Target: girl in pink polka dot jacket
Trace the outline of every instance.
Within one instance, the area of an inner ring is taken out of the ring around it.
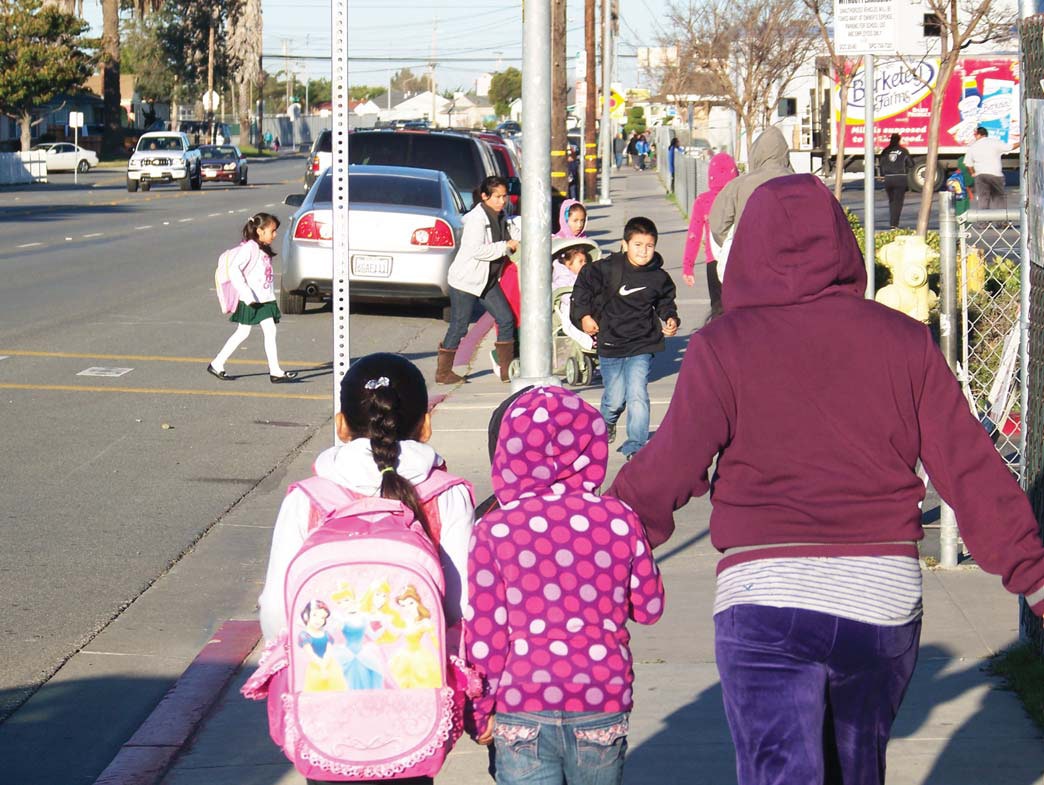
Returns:
[[[663,612],[664,586],[639,519],[627,506],[613,498],[596,495],[606,475],[608,443],[605,423],[599,412],[576,395],[556,386],[525,391],[503,412],[492,462],[492,484],[499,506],[476,525],[471,542],[468,571],[470,605],[465,625],[471,663],[485,676],[486,694],[474,702],[476,741],[495,744],[497,785],[514,785],[526,771],[545,770],[549,782],[564,779],[572,785],[617,785],[622,779],[633,675],[626,620],[653,624]]]

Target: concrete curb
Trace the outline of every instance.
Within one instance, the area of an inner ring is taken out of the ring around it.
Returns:
[[[160,781],[222,694],[223,690],[262,637],[257,620],[229,620],[221,626],[135,733],[121,748],[114,759],[98,777],[93,785],[154,785]]]

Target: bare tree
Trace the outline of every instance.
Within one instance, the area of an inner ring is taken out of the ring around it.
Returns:
[[[678,63],[688,68],[707,72],[719,85],[728,104],[736,113],[749,155],[755,132],[769,124],[771,116],[798,70],[809,62],[818,42],[815,24],[802,0],[710,0],[698,3],[691,0],[686,4],[676,3],[669,6],[666,28],[669,32],[660,37],[664,47],[677,46]]]
[[[1007,40],[1014,36],[1017,14],[1011,6],[990,0],[925,0],[925,7],[928,13],[935,14],[939,28],[939,46],[937,53],[940,63],[935,85],[930,87],[933,93],[931,115],[929,119],[928,140],[925,170],[925,186],[922,191],[917,224],[917,233],[925,236],[934,196],[934,185],[938,162],[939,139],[946,85],[954,73],[963,50],[973,44]]]

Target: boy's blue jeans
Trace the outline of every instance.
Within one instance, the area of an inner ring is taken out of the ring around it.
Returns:
[[[604,388],[600,408],[601,415],[608,424],[615,424],[623,411],[627,409],[627,438],[618,451],[629,457],[638,451],[649,439],[650,408],[648,390],[648,379],[653,353],[646,353],[628,357],[598,357]]]
[[[570,785],[621,785],[627,744],[628,713],[541,711],[497,714],[493,733],[496,752],[496,781],[498,785],[561,785],[564,781]]]

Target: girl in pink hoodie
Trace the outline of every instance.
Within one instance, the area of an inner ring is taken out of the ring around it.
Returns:
[[[485,515],[474,531],[469,556],[469,605],[465,625],[470,660],[485,678],[486,693],[474,701],[475,734],[480,744],[495,743],[497,785],[516,785],[523,782],[567,782],[588,785],[618,785],[622,781],[628,718],[633,702],[633,671],[626,621],[653,624],[663,612],[663,584],[639,519],[622,502],[596,494],[605,477],[608,452],[606,426],[598,411],[573,393],[557,386],[529,389],[503,407],[492,464],[492,483],[499,507]],[[578,761],[597,759],[602,767],[581,767]]]
[[[710,159],[708,170],[709,189],[699,194],[693,203],[683,259],[683,279],[690,288],[695,284],[694,267],[701,245],[704,250],[708,290],[710,295],[712,316],[721,313],[721,283],[717,273],[717,264],[712,252],[708,217],[715,198],[728,182],[738,176],[737,166],[732,156],[726,153],[718,153]]]

